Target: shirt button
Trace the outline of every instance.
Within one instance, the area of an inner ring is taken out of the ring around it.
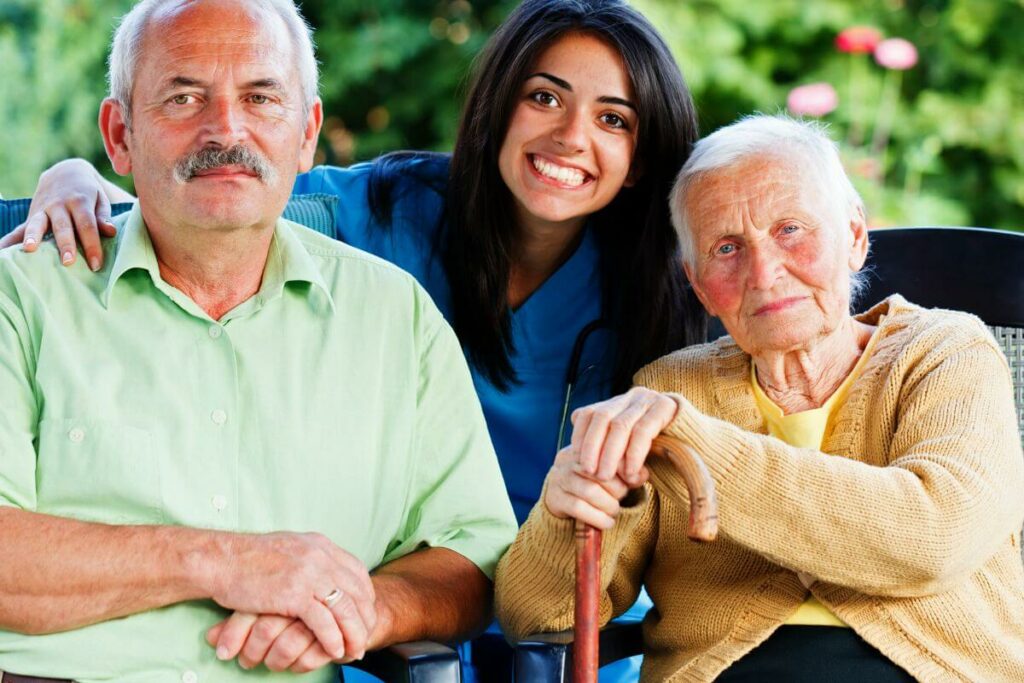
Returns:
[[[228,418],[227,414],[223,409],[217,409],[211,412],[211,419],[213,423],[219,426],[225,424]]]
[[[211,497],[211,504],[214,509],[218,512],[224,510],[227,506],[227,500],[225,496],[218,494]]]
[[[222,334],[222,328],[218,325],[211,325],[208,329],[209,336],[214,339],[220,338]]]
[[[71,442],[76,444],[80,443],[84,440],[85,436],[85,431],[80,428],[76,427],[71,429],[68,433],[68,437]]]
[[[181,677],[181,683],[198,683],[198,675],[194,671],[188,670],[183,673]]]

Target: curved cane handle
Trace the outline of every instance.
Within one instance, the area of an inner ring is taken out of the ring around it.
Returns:
[[[689,445],[677,439],[663,434],[655,438],[650,453],[668,458],[681,474],[689,494],[690,502],[688,537],[694,541],[709,542],[715,539],[718,529],[718,507],[714,483],[709,472],[700,455]]]

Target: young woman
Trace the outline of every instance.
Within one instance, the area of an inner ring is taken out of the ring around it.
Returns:
[[[297,179],[294,193],[325,193],[339,197],[335,237],[395,263],[417,277],[452,324],[463,345],[517,517],[522,524],[537,499],[556,452],[570,439],[569,412],[627,389],[637,368],[673,349],[704,340],[704,315],[684,280],[666,200],[673,181],[698,136],[694,110],[685,82],[665,43],[646,19],[621,0],[526,0],[500,25],[479,57],[452,155],[401,152],[349,168],[319,167]],[[80,162],[66,163],[42,176],[34,204],[43,207],[5,241],[39,242],[44,229],[52,225],[61,253],[74,254],[74,222],[90,265],[99,256],[97,228],[109,215],[84,215],[69,197],[86,195],[90,206],[103,205],[101,185],[113,201],[131,200]]]

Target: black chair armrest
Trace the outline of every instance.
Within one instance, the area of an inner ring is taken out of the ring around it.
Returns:
[[[393,645],[384,649],[368,653],[363,660],[346,665],[366,672],[388,683],[461,683],[461,665],[457,651],[444,645],[430,641],[416,641]],[[345,681],[342,673],[341,680]]]
[[[572,679],[573,631],[532,635],[516,642],[513,668],[515,681],[526,683],[566,683]],[[641,654],[643,646],[641,621],[624,619],[611,622],[601,630],[599,644],[599,666]]]

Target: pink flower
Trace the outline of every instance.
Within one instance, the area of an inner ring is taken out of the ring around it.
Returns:
[[[836,91],[830,84],[822,82],[800,86],[791,90],[787,98],[787,108],[795,115],[805,115],[818,117],[823,116],[833,111],[838,106],[838,97]]]
[[[900,70],[905,70],[913,67],[918,62],[918,53],[914,45],[908,41],[901,38],[890,38],[879,43],[874,50],[874,57],[876,62],[887,69]]]
[[[850,53],[870,53],[882,39],[882,34],[878,29],[868,26],[853,26],[841,31],[836,38],[836,46],[840,51]]]

